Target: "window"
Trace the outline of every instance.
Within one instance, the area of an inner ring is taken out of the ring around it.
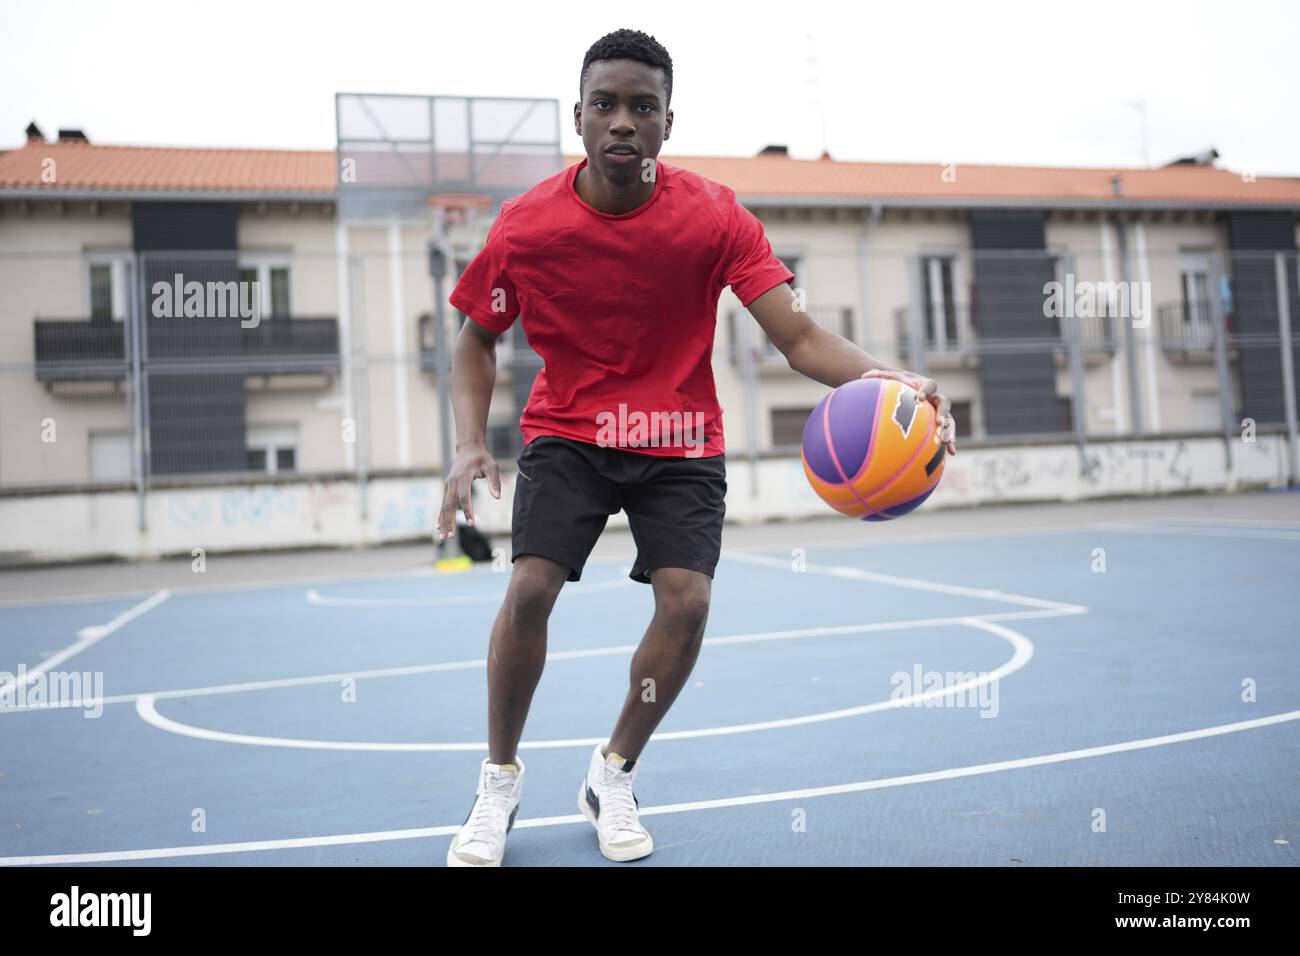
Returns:
[[[128,316],[132,269],[131,253],[125,252],[104,252],[87,254],[87,301],[89,316],[92,321],[122,321]]]
[[[268,254],[248,253],[240,256],[239,279],[241,283],[258,283],[260,317],[268,319],[289,319],[291,315],[290,280],[290,258],[283,254]]]
[[[91,481],[128,481],[132,475],[132,458],[128,431],[91,431],[89,435],[90,477]]]
[[[1074,420],[1072,399],[1067,396],[1057,396],[1056,400],[1057,404],[1058,420],[1058,431],[1063,432],[1074,432]]]
[[[770,415],[773,448],[798,447],[802,441],[804,428],[814,409],[813,407],[802,407],[798,408],[772,409]]]
[[[514,459],[519,456],[522,451],[522,436],[517,422],[504,422],[500,423],[490,423],[487,427],[485,437],[488,450],[493,457],[499,459]]]
[[[1182,316],[1184,339],[1189,347],[1206,349],[1214,347],[1214,335],[1211,314],[1211,252],[1183,252],[1180,256],[1180,276],[1182,307]]]
[[[972,433],[971,417],[972,407],[972,401],[967,400],[963,401],[952,401],[950,411],[955,423],[955,429],[954,438],[961,439],[970,437]]]
[[[247,455],[247,470],[255,472],[274,474],[296,471],[297,425],[250,425],[247,431],[246,445]]]
[[[942,349],[956,347],[959,336],[953,285],[953,257],[932,255],[921,257],[921,269],[922,311],[927,345]]]

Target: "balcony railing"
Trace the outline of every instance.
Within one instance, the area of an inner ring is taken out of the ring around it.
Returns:
[[[850,306],[820,305],[808,305],[806,311],[810,318],[819,325],[835,332],[850,341],[854,341],[853,315],[854,311]],[[737,365],[740,360],[740,322],[753,320],[749,313],[743,310],[729,312],[727,316],[729,352],[730,361]],[[784,356],[764,333],[756,327],[752,333],[760,346],[758,360],[761,365],[778,365],[786,363]]]
[[[150,318],[146,324],[146,346],[142,359],[152,369],[258,375],[336,373],[340,367],[337,320],[332,317],[307,317],[288,319],[264,319],[255,327],[243,328],[238,321],[189,318]],[[38,319],[35,323],[35,366],[37,379],[46,381],[112,379],[125,377],[128,364],[124,321],[68,319]]]
[[[1004,354],[1055,351],[1067,347],[1064,319],[1045,317],[1039,334],[1012,338],[990,336],[981,333],[984,321],[977,310],[965,304],[953,304],[931,316],[922,315],[924,334],[923,344],[927,359],[973,359],[983,354]],[[1110,315],[1077,316],[1081,350],[1086,354],[1113,353],[1117,347],[1118,320]],[[911,360],[910,309],[905,306],[896,309],[894,313],[899,353],[904,362]]]
[[[60,319],[36,319],[35,324],[35,372],[37,380],[112,380],[125,377],[127,369],[125,343],[125,322],[109,320]]]
[[[1186,357],[1196,354],[1209,358],[1215,347],[1215,338],[1212,313],[1208,303],[1192,303],[1175,302],[1163,304],[1157,308],[1158,331],[1162,350],[1167,353],[1172,353]]]
[[[960,357],[973,354],[975,350],[975,338],[972,327],[970,307],[966,304],[950,303],[941,308],[932,309],[928,315],[922,310],[923,341],[927,357]],[[911,340],[910,333],[911,311],[907,306],[896,309],[894,315],[900,350],[905,356],[910,348]]]

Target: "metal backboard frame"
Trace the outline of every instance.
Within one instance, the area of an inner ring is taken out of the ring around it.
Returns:
[[[492,197],[495,204],[520,193],[564,168],[560,137],[558,100],[541,98],[436,96],[364,93],[336,93],[336,111],[339,215],[342,220],[376,219],[396,216],[407,219],[427,218],[429,196],[445,193],[481,194]]]

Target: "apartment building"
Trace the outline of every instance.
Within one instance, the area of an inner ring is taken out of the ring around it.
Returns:
[[[104,486],[273,476],[428,473],[439,466],[433,286],[428,269],[430,218],[345,222],[338,214],[339,168],[333,151],[162,148],[96,145],[74,129],[50,139],[32,125],[23,144],[0,157],[0,487]],[[752,158],[662,156],[663,160],[730,185],[764,223],[775,251],[792,269],[811,317],[888,361],[927,371],[953,400],[960,435],[985,443],[1042,437],[1217,432],[1245,415],[1265,424],[1283,419],[1278,321],[1285,308],[1300,318],[1296,271],[1300,181],[1235,173],[1202,156],[1155,169],[1069,169],[798,160],[771,146]],[[713,364],[731,455],[789,453],[824,387],[792,372],[728,290],[720,302]],[[518,452],[518,412],[538,367],[520,323],[500,346],[489,440],[503,461]],[[185,283],[255,289],[256,323],[184,315]],[[1147,297],[1119,303],[1106,295],[1062,318],[1044,306],[1053,282],[1065,289],[1131,283]],[[452,230],[452,277],[471,260],[490,223],[490,214]],[[169,313],[159,316],[159,292],[183,276]],[[465,319],[444,303],[450,334]]]

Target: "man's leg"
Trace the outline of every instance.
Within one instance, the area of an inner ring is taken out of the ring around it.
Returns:
[[[650,576],[655,598],[655,614],[631,662],[630,687],[624,705],[604,754],[614,753],[631,760],[637,759],[654,731],[677,697],[689,676],[699,655],[709,611],[712,578],[705,573],[681,568],[664,567],[651,571]]]
[[[543,671],[547,645],[547,622],[555,601],[570,572],[569,566],[539,555],[522,553],[514,563],[508,590],[492,630],[487,661],[489,746],[489,760],[496,765],[513,763],[533,696]]]

